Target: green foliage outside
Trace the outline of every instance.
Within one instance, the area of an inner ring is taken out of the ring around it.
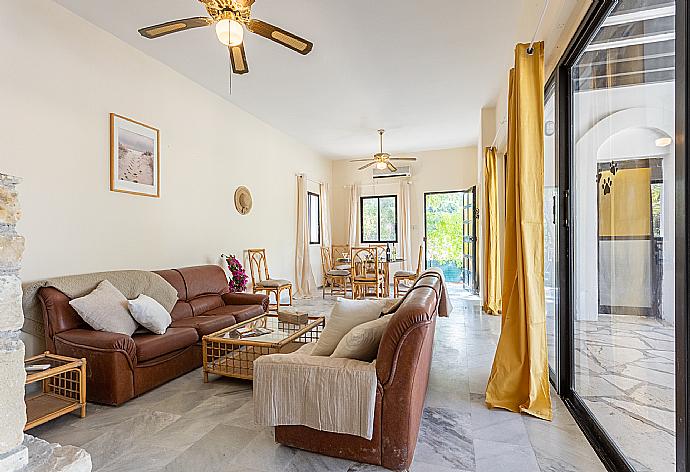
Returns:
[[[429,260],[439,264],[455,264],[460,265],[463,258],[463,230],[462,193],[455,194],[433,194],[427,195],[426,221],[427,227],[427,239],[429,243],[427,248]]]

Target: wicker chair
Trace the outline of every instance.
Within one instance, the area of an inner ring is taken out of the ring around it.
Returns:
[[[331,257],[335,264],[333,268],[338,269],[346,270],[350,270],[350,264],[346,263],[336,262],[345,256],[350,256],[350,245],[332,245]]]
[[[379,259],[379,250],[375,247],[359,247],[351,249],[351,270],[353,299],[362,296],[366,296],[368,288],[374,288],[375,297],[379,299],[384,292],[385,278]]]
[[[288,290],[289,296],[289,305],[292,305],[293,301],[292,283],[290,281],[281,279],[271,279],[269,273],[266,257],[266,253],[265,249],[247,249],[248,254],[253,288],[253,293],[264,292],[270,297],[271,292],[275,295],[276,301],[275,308],[278,312],[281,306],[280,299],[280,295],[284,290]]]
[[[331,295],[337,294],[345,296],[347,295],[347,288],[351,278],[351,274],[348,265],[348,269],[339,269],[333,266],[331,255],[331,249],[327,247],[321,247],[321,257],[323,277],[323,285],[322,289],[323,297],[325,299],[326,289],[329,286]]]
[[[408,281],[415,282],[420,275],[422,268],[423,248],[420,244],[418,258],[418,262],[416,272],[404,271],[405,270],[398,271],[395,273],[393,278],[394,282],[394,297],[397,298],[400,294],[400,283],[404,281]]]

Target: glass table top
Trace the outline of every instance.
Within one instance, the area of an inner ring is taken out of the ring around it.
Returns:
[[[218,337],[221,339],[230,339],[257,342],[269,344],[276,344],[284,341],[298,332],[320,320],[310,318],[308,324],[300,325],[279,321],[278,316],[265,316],[258,320],[244,325],[238,328],[228,330]]]

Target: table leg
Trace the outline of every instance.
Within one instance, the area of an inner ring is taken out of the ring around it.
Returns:
[[[81,404],[80,417],[83,418],[86,416],[86,364],[87,360],[84,358],[82,358],[82,364],[80,370],[80,402]]]

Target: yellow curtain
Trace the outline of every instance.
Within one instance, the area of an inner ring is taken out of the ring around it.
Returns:
[[[528,54],[526,44],[517,44],[515,52],[515,68],[511,70],[510,81],[508,125],[508,164],[504,275],[502,303],[503,316],[501,332],[486,392],[486,405],[518,412],[524,412],[543,419],[551,420],[552,414],[550,395],[546,335],[543,260],[543,233],[544,93],[543,43],[536,43],[532,54]]]
[[[485,206],[486,210],[485,229],[485,258],[486,262],[485,271],[485,288],[483,310],[487,313],[493,315],[499,315],[501,311],[501,287],[499,239],[498,179],[495,147],[487,147],[485,151],[484,170],[484,192],[486,196]]]

